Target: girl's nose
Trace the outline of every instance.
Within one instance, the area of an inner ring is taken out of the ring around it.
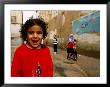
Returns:
[[[34,36],[34,37],[38,37],[38,35],[35,31]]]

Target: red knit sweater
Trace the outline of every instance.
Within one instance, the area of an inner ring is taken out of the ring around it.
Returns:
[[[73,42],[69,42],[67,45],[68,48],[73,48],[75,45],[75,43]]]
[[[17,48],[16,52],[15,52],[11,68],[11,76],[14,77],[33,77],[38,76],[36,72],[37,70],[38,64],[40,64],[41,73],[40,76],[43,77],[49,77],[53,76],[53,66],[52,59],[51,57],[49,48],[47,47],[40,49],[29,49],[26,45],[22,45],[18,48]]]

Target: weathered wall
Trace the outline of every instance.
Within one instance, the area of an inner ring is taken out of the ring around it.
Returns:
[[[94,12],[90,14],[80,18],[74,21],[73,20],[72,27],[72,31],[75,32],[76,36],[77,35],[78,42],[77,47],[80,52],[83,50],[84,51],[89,51],[87,52],[91,53],[92,56],[96,56],[99,57],[100,55],[100,11],[95,11],[97,12]]]
[[[21,19],[23,19],[22,16],[22,14],[23,16],[22,11],[13,11],[15,10],[11,11],[11,27],[10,25],[11,33],[11,37],[16,37],[20,36],[20,31],[19,33],[21,26],[23,20]],[[12,22],[12,17],[14,17],[14,20]]]
[[[20,31],[19,33],[21,26],[21,24],[11,24],[11,37],[19,37],[20,35]]]

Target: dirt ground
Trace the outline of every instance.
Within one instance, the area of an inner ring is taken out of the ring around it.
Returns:
[[[51,46],[50,48],[53,59],[54,65],[54,76],[57,77],[61,76],[62,77],[66,77],[64,76],[71,77],[99,77],[100,75],[100,59],[94,58],[95,57],[90,57],[78,54],[78,59],[77,61],[73,61],[72,59],[69,60],[65,58],[67,58],[67,54],[66,51],[61,51],[63,50],[58,49],[58,53],[56,54],[53,53],[53,49]]]

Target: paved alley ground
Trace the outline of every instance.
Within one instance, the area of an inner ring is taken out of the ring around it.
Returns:
[[[59,77],[66,77],[64,76],[71,77],[96,77],[100,76],[100,59],[95,58],[82,55],[79,55],[78,53],[78,59],[77,61],[73,61],[72,59],[69,60],[65,58],[67,58],[67,54],[66,51],[65,51],[58,49],[58,53],[56,54],[53,53],[53,49],[54,48],[50,47],[51,52],[54,64],[54,76]]]

